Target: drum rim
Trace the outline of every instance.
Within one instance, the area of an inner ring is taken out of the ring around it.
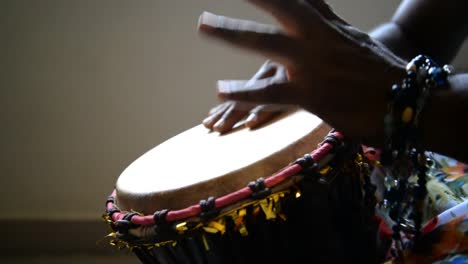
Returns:
[[[155,225],[158,220],[154,218],[163,218],[158,221],[169,222],[174,222],[198,216],[203,212],[200,204],[196,204],[177,210],[161,210],[156,212],[152,215],[142,215],[136,212],[131,212],[121,211],[115,203],[116,192],[115,188],[106,201],[106,213],[104,217],[109,224],[114,224],[122,220],[128,220],[132,225],[145,226],[150,226]],[[274,187],[278,185],[301,172],[305,168],[322,161],[326,156],[332,152],[338,143],[344,140],[343,134],[333,129],[332,129],[325,138],[314,151],[305,155],[308,160],[307,164],[303,164],[304,158],[299,159],[270,176],[265,178],[264,183],[265,187],[270,188]],[[247,186],[222,196],[214,198],[214,209],[221,209],[247,199],[252,196],[253,190]]]

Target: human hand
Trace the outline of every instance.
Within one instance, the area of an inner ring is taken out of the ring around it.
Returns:
[[[229,132],[238,122],[246,117],[244,124],[247,127],[252,128],[256,128],[272,119],[276,115],[291,108],[291,106],[267,104],[259,104],[246,102],[232,101],[227,101],[211,109],[207,117],[202,121],[205,127],[221,133]],[[287,81],[286,69],[280,64],[267,60],[260,68],[249,81],[233,80],[224,80],[221,82],[237,85],[247,86],[251,83],[261,80],[266,80]]]
[[[376,145],[383,142],[383,119],[386,109],[385,99],[392,85],[403,78],[405,71],[405,62],[366,34],[351,26],[335,14],[326,3],[320,0],[301,1],[297,0],[284,1],[280,0],[248,0],[254,5],[272,14],[278,21],[282,28],[250,21],[235,19],[204,13],[200,16],[199,31],[203,34],[260,54],[279,62],[286,67],[288,79],[270,79],[260,80],[249,83],[218,82],[218,95],[220,99],[260,103],[270,103],[298,105],[317,115],[332,126],[340,130],[349,137]]]

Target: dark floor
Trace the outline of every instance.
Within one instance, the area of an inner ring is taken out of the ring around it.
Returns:
[[[34,256],[23,257],[19,256],[15,257],[9,257],[3,258],[1,262],[5,264],[84,264],[82,263],[89,264],[138,264],[140,263],[136,257],[132,255],[120,255],[115,256],[107,256],[103,255],[99,256],[87,255],[81,255],[59,256]]]

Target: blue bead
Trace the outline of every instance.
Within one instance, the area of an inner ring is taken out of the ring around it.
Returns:
[[[447,80],[446,78],[447,76],[446,72],[441,68],[439,67],[431,67],[429,71],[429,77],[434,81],[437,86],[442,86],[446,84]]]

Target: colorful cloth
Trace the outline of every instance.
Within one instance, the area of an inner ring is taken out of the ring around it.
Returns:
[[[389,257],[391,263],[431,263],[446,264],[450,263],[457,264],[461,263],[468,264],[468,178],[468,165],[448,157],[431,152],[425,152],[428,159],[428,177],[426,186],[428,191],[425,203],[424,214],[424,223],[419,241],[414,248],[407,249],[402,257],[395,258],[391,253],[391,247]],[[382,199],[386,183],[384,175],[377,169],[372,176],[373,183],[377,185],[377,198]],[[389,239],[392,234],[391,227],[394,223],[389,218],[385,211],[381,211],[377,210],[377,214],[382,218],[382,225],[381,232],[386,234],[385,238]]]

